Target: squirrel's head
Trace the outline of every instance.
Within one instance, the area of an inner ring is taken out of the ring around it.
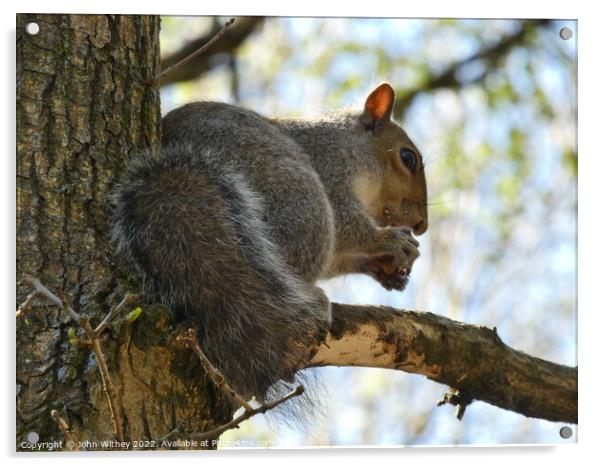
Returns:
[[[385,83],[380,85],[367,97],[361,118],[361,131],[365,131],[377,163],[377,172],[358,178],[354,187],[357,195],[369,214],[379,226],[408,227],[417,235],[423,234],[428,229],[427,200],[427,192],[423,161],[419,151],[401,127],[391,119],[395,96],[394,91],[390,85]]]

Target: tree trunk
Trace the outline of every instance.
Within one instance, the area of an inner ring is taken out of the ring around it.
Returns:
[[[129,156],[137,152],[158,150],[160,138],[159,90],[152,83],[159,66],[159,18],[155,16],[62,15],[19,14],[17,20],[17,301],[18,305],[32,291],[22,277],[26,274],[35,276],[60,297],[69,301],[74,310],[97,323],[122,296],[128,283],[137,283],[135,277],[129,277],[114,259],[110,237],[110,191]],[[144,319],[112,326],[103,343],[116,391],[126,439],[132,441],[158,438],[177,426],[190,431],[205,431],[231,419],[231,404],[208,385],[190,350],[175,348],[174,332],[164,311],[143,306]],[[66,314],[41,301],[17,321],[17,449],[28,449],[22,442],[36,432],[41,443],[66,439],[49,414],[55,409],[68,423],[70,439],[90,442],[81,449],[105,449],[100,442],[114,439],[114,429],[96,363],[88,348],[70,344],[69,328],[74,326]],[[26,34],[24,25],[34,21],[41,27],[37,35]]]

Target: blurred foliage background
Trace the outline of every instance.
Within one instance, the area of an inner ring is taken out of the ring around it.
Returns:
[[[297,18],[239,18],[222,39],[207,52],[167,77],[162,86],[162,112],[195,100],[218,100],[238,104],[266,115],[314,116],[337,107],[360,105],[374,85],[385,80],[394,86],[398,97],[394,114],[425,156],[430,196],[430,228],[420,239],[422,254],[415,267],[409,288],[404,293],[388,292],[367,277],[345,276],[322,284],[332,300],[349,303],[368,303],[426,310],[470,323],[495,326],[505,343],[531,354],[563,364],[576,365],[576,216],[577,212],[576,95],[576,21]],[[305,429],[272,428],[260,415],[224,435],[221,439],[272,440],[276,446],[321,445],[518,444],[573,442],[575,437],[564,441],[557,433],[562,425],[528,418],[478,402],[473,403],[460,423],[449,406],[435,407],[446,388],[418,376],[387,370],[356,368],[328,368],[321,370],[324,381],[324,415]],[[161,39],[163,67],[173,64],[206,42],[228,18],[188,17],[163,17]],[[561,27],[570,27],[575,35],[567,41],[559,37]]]

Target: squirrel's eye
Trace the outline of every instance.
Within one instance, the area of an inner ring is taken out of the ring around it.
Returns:
[[[412,172],[415,170],[417,162],[416,154],[412,150],[403,148],[400,151],[400,158],[403,164]]]

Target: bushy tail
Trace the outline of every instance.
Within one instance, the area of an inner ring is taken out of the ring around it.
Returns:
[[[324,303],[309,284],[297,279],[281,258],[277,247],[270,239],[269,228],[262,220],[263,205],[261,197],[251,189],[240,175],[230,172],[224,167],[212,166],[189,146],[164,147],[158,159],[148,155],[136,160],[129,169],[125,179],[116,191],[114,235],[119,251],[144,272],[146,290],[153,293],[174,310],[179,310],[196,323],[200,342],[205,353],[222,372],[235,390],[245,397],[263,398],[271,387],[270,393],[281,392],[275,383],[282,379],[291,381],[295,370],[307,355],[302,342],[313,329],[318,319],[325,319],[327,310]]]

